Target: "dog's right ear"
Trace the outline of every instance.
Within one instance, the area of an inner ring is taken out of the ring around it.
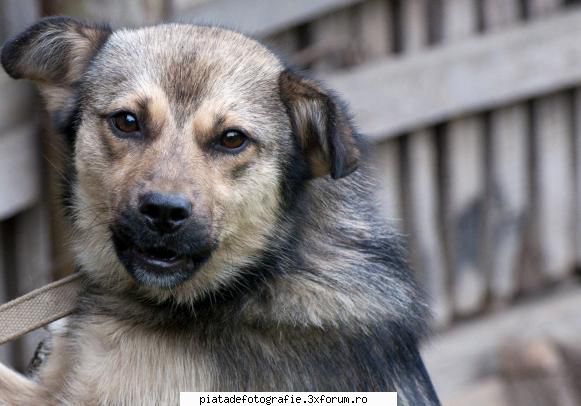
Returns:
[[[79,79],[87,67],[91,59],[108,38],[111,32],[110,28],[89,25],[68,17],[50,17],[41,20],[20,34],[6,42],[3,47],[0,60],[3,67],[10,76],[16,79],[26,78],[36,81],[41,85],[46,85],[52,88],[66,88]]]
[[[350,121],[348,113],[340,101],[317,83],[301,76],[287,69],[280,74],[279,85],[282,100],[289,114],[295,135],[308,164],[311,177],[317,177],[330,174],[333,179],[343,178],[357,169],[361,153],[356,141],[356,132]]]

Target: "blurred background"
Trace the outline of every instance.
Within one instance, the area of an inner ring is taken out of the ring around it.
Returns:
[[[371,137],[384,213],[410,240],[410,260],[417,278],[432,299],[434,337],[424,347],[425,360],[444,405],[581,405],[581,289],[578,272],[581,256],[581,1],[549,0],[4,0],[0,1],[0,42],[42,16],[62,14],[109,22],[114,26],[133,26],[165,21],[192,21],[218,23],[254,35],[279,52],[290,63],[310,71],[349,102],[361,131]],[[38,96],[30,84],[11,80],[0,71],[0,302],[5,302],[74,270],[67,242],[67,229],[58,210],[58,185],[61,157],[58,139],[51,135]],[[0,360],[24,370],[42,333],[37,332],[0,348]]]

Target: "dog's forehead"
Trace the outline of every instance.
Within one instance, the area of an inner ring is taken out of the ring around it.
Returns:
[[[198,26],[183,24],[167,24],[133,30],[120,30],[113,33],[95,60],[87,76],[94,92],[114,97],[118,92],[146,84],[154,84],[165,92],[171,100],[187,104],[204,96],[234,94],[238,97],[260,98],[261,93],[272,91],[283,68],[281,62],[273,53],[256,41],[239,33],[215,27]]]

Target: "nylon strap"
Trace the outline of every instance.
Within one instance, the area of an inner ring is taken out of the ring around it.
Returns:
[[[31,331],[71,314],[76,308],[78,295],[82,287],[82,276],[77,273],[35,290],[7,303],[0,305],[0,344],[13,340]]]

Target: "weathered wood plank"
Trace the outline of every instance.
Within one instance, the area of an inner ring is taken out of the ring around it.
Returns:
[[[484,28],[486,32],[500,31],[509,28],[522,17],[522,2],[519,0],[485,0],[482,7]]]
[[[576,244],[575,248],[576,256],[576,265],[577,267],[581,266],[581,89],[579,88],[574,91],[574,109],[573,113],[574,121],[574,130],[575,166],[575,189],[576,193],[575,198],[575,240]]]
[[[427,368],[430,373],[437,391],[444,401],[458,393],[475,382],[497,371],[499,367],[497,353],[499,346],[515,337],[525,340],[540,337],[554,338],[559,341],[577,340],[581,333],[581,319],[578,315],[581,304],[581,289],[577,287],[565,290],[561,290],[548,297],[540,298],[535,301],[519,305],[501,313],[464,324],[434,338],[426,347],[423,352]]]
[[[172,12],[178,15],[184,12],[190,11],[192,8],[208,2],[214,1],[216,0],[171,0],[171,8]]]
[[[550,15],[553,14],[564,4],[565,0],[527,0],[527,6],[529,17],[536,18],[545,18]]]
[[[489,179],[486,201],[486,214],[485,269],[490,278],[491,295],[495,305],[505,304],[518,290],[518,277],[524,240],[526,214],[529,207],[528,200],[528,138],[529,131],[527,109],[525,105],[515,105],[490,112],[489,158],[487,173]],[[521,5],[519,0],[487,0],[483,6],[483,22],[487,32],[505,30],[521,18]]]
[[[33,94],[30,83],[9,79],[3,71],[0,74],[0,93],[4,97],[0,104],[0,173],[0,221],[34,204],[39,195],[40,181],[38,162],[40,158],[37,137],[37,123],[33,101]],[[38,0],[7,0],[0,3],[0,42],[6,37],[19,32],[38,19],[40,13]],[[14,221],[0,223],[0,232],[4,234],[6,244],[0,248],[3,252],[0,257],[5,267],[4,271],[0,270],[0,278],[4,283],[0,301],[10,299],[18,294],[15,289],[23,270],[18,268],[15,256],[13,227]],[[2,360],[20,369],[27,361],[22,358],[23,341],[19,340],[2,347],[6,357]],[[32,229],[30,234],[24,240],[33,240],[40,230]],[[31,245],[29,255],[34,256],[35,245]],[[27,124],[16,127],[23,122]]]
[[[22,30],[35,21],[39,15],[39,5],[37,0],[3,0],[0,4],[0,43],[4,41],[7,37],[16,33]]]
[[[472,0],[443,0],[442,4],[443,18],[441,22],[443,31],[443,39],[446,43],[465,39],[467,36],[475,34],[478,27],[478,17],[476,5],[476,1]]]
[[[408,178],[405,183],[409,194],[408,205],[409,214],[408,219],[408,227],[413,243],[413,262],[418,272],[418,278],[429,297],[436,328],[441,328],[449,323],[452,315],[450,297],[448,292],[446,266],[443,255],[444,249],[442,242],[442,236],[439,224],[436,150],[433,132],[427,130],[423,132],[417,132],[408,136],[406,159],[408,163]]]
[[[273,34],[293,26],[310,20],[335,10],[359,3],[363,0],[295,0],[291,1],[279,0],[248,0],[244,1],[232,0],[213,0],[197,5],[187,12],[183,11],[179,16],[173,16],[176,21],[195,21],[221,24],[225,26],[234,28],[246,33],[262,37]]]
[[[469,39],[398,60],[386,60],[364,65],[344,73],[325,76],[327,83],[345,97],[350,103],[363,132],[378,139],[428,125],[454,116],[506,104],[581,83],[581,42],[577,40],[581,35],[581,10],[572,9],[569,13],[488,35]]]
[[[357,20],[357,41],[361,49],[361,57],[365,62],[387,56],[393,51],[394,35],[394,31],[391,23],[393,19],[392,1],[384,0],[369,0],[362,3],[355,9]]]
[[[445,201],[445,226],[449,262],[453,276],[453,284],[454,310],[461,315],[471,314],[479,310],[486,294],[486,281],[482,266],[481,247],[483,232],[483,219],[485,184],[483,155],[484,149],[484,128],[479,118],[473,117],[451,122],[447,128],[444,141]]]
[[[350,21],[354,25],[353,30],[361,47],[360,58],[365,61],[380,57],[387,57],[392,51],[391,43],[393,32],[390,22],[391,6],[386,0],[373,0],[360,4],[355,10],[355,21]],[[401,168],[400,146],[398,141],[392,141],[380,144],[374,154],[374,159],[377,164],[379,181],[381,189],[379,195],[384,211],[385,216],[399,229],[403,229],[403,212],[401,204],[401,183],[402,179]]]
[[[14,129],[0,137],[0,220],[7,218],[32,205],[38,199],[40,190],[39,167],[39,148],[35,121]]]
[[[17,277],[17,296],[23,295],[52,281],[50,254],[48,215],[45,205],[39,202],[31,209],[20,213],[13,219],[14,231],[14,252]],[[39,343],[45,335],[44,329],[39,329],[19,338],[19,355],[15,367],[24,370],[30,362]]]
[[[538,213],[534,216],[537,220],[538,246],[540,253],[541,271],[552,280],[560,279],[572,270],[575,255],[574,246],[574,196],[570,179],[574,179],[573,149],[571,132],[572,122],[570,99],[567,94],[560,94],[533,101],[533,117],[536,178],[535,196]],[[543,18],[555,12],[562,3],[562,0],[530,0],[528,4],[530,18]]]
[[[0,133],[24,121],[28,121],[32,118],[30,108],[23,108],[23,106],[30,106],[34,94],[31,85],[25,81],[17,81],[7,76],[3,69],[0,69],[0,94],[2,97],[0,100]]]
[[[535,191],[538,247],[540,256],[540,263],[541,271],[552,280],[560,279],[572,271],[575,257],[574,236],[574,193],[572,181],[574,177],[573,150],[571,130],[572,115],[568,94],[559,94],[536,100],[533,105],[533,113],[534,131],[533,144],[536,152]]]
[[[105,22],[114,26],[141,26],[156,23],[163,19],[168,8],[166,4],[166,0],[129,0],[124,1],[106,0],[61,0],[57,2],[47,2],[48,11],[54,14],[58,14],[65,13],[70,16],[98,21]]]
[[[5,264],[6,249],[4,246],[4,238],[2,230],[2,224],[0,221],[0,303],[4,303],[8,301],[7,295],[8,287],[7,288],[6,272],[7,272]],[[9,355],[9,345],[0,345],[0,363],[8,364],[10,360]]]
[[[402,44],[404,54],[409,55],[427,47],[429,41],[428,22],[428,12],[429,0],[408,0],[401,3],[402,23]]]
[[[293,55],[299,50],[299,43],[298,36],[296,30],[291,29],[271,36],[265,39],[265,43],[270,47],[277,52],[284,58],[288,60],[292,60]]]
[[[403,216],[402,212],[400,188],[400,181],[401,177],[398,140],[388,140],[377,145],[373,149],[373,154],[372,159],[377,169],[377,178],[380,188],[378,195],[383,212],[392,225],[399,229],[403,229],[403,225],[401,220]]]
[[[361,48],[359,57],[365,61],[379,57],[386,57],[392,51],[391,44],[391,36],[393,32],[390,26],[389,14],[392,10],[386,0],[373,0],[360,4],[354,11],[354,18],[349,22],[349,15],[343,14],[344,24],[354,24],[351,28]],[[380,144],[373,155],[378,171],[378,179],[381,189],[379,195],[385,216],[399,229],[403,228],[401,200],[401,162],[399,142],[395,141]],[[350,37],[348,32],[345,37]]]
[[[479,310],[484,300],[486,292],[486,282],[481,255],[481,248],[483,232],[483,204],[485,193],[484,158],[484,124],[481,117],[472,116],[452,120],[447,124],[443,140],[445,151],[445,190],[446,196],[445,231],[448,242],[447,246],[450,267],[453,274],[453,299],[455,312],[460,315],[472,314]],[[478,28],[476,2],[472,0],[446,0],[443,4],[443,40],[447,43],[461,40],[467,36],[475,33]]]
[[[490,117],[490,147],[489,190],[487,194],[487,237],[486,268],[490,275],[491,294],[497,304],[503,304],[517,292],[519,268],[523,265],[520,260],[523,250],[525,227],[529,207],[529,196],[528,139],[529,131],[526,106],[516,105],[493,112]]]
[[[402,182],[406,186],[408,213],[407,223],[412,245],[412,260],[420,281],[429,297],[434,319],[434,325],[439,329],[448,324],[452,315],[443,245],[439,219],[439,201],[437,172],[437,151],[434,130],[426,129],[408,135],[406,154],[402,159],[407,159],[407,178]],[[426,0],[409,0],[402,3],[402,34],[403,52],[408,54],[417,52],[428,45],[428,13]]]
[[[313,45],[322,51],[319,59],[311,67],[314,72],[324,72],[336,70],[353,64],[356,57],[353,53],[355,51],[354,44],[354,39],[355,29],[352,23],[351,13],[347,10],[343,9],[324,16],[318,19],[311,24],[311,38]]]

